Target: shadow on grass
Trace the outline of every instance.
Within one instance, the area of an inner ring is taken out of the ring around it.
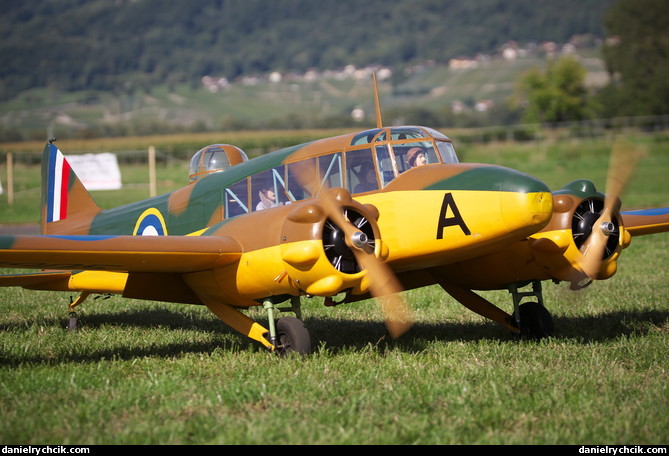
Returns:
[[[158,329],[172,331],[191,331],[215,335],[212,339],[204,342],[158,342],[145,346],[131,345],[120,348],[116,345],[107,349],[91,348],[90,352],[81,346],[79,351],[52,355],[47,357],[28,354],[20,355],[3,353],[0,357],[0,366],[16,366],[22,364],[54,364],[72,362],[95,362],[105,359],[129,360],[144,357],[159,357],[172,358],[188,354],[209,353],[215,350],[238,352],[253,350],[263,351],[261,345],[233,331],[215,318],[204,313],[200,315],[173,311],[166,309],[143,309],[135,311],[87,314],[80,319],[80,326],[87,334],[107,328]],[[409,352],[419,352],[427,348],[434,341],[455,341],[474,342],[484,340],[494,340],[506,343],[514,343],[520,339],[493,322],[445,322],[433,324],[419,322],[398,340],[394,341],[387,336],[383,322],[348,320],[320,316],[310,318],[306,316],[305,323],[311,334],[314,350],[324,347],[331,353],[363,349],[371,344],[383,349],[391,347]],[[669,311],[643,311],[639,312],[613,312],[595,316],[575,317],[554,317],[556,339],[574,341],[581,343],[603,342],[624,336],[639,335],[658,330],[666,330],[669,320]],[[67,319],[53,319],[0,324],[0,331],[18,331],[35,326],[57,326],[66,331]],[[267,328],[266,321],[257,320]]]
[[[360,348],[372,343],[388,345],[410,352],[417,352],[425,349],[434,341],[449,342],[453,341],[474,342],[486,340],[513,343],[520,341],[520,337],[512,334],[500,325],[492,321],[462,322],[417,323],[404,335],[394,342],[386,335],[383,325],[379,323],[354,321],[338,323],[325,319],[313,322],[306,321],[314,339],[316,334],[319,339],[315,344],[322,341],[331,351],[348,348]],[[553,339],[586,344],[609,341],[622,337],[647,334],[652,331],[669,330],[669,311],[650,310],[638,312],[613,312],[592,316],[566,317],[553,317],[555,328]]]

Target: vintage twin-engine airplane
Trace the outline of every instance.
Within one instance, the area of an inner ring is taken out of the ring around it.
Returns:
[[[632,237],[669,230],[669,208],[621,213],[619,195],[625,177],[614,178],[606,198],[590,181],[578,180],[553,193],[543,182],[516,170],[483,164],[459,163],[451,139],[432,129],[412,126],[384,127],[377,113],[377,128],[297,145],[249,160],[243,151],[231,145],[209,145],[195,154],[190,165],[190,184],[171,193],[112,209],[100,210],[52,141],[44,149],[41,235],[0,236],[0,267],[37,269],[41,272],[0,276],[0,286],[18,286],[38,290],[76,291],[81,295],[69,305],[71,312],[91,294],[118,294],[129,298],[205,305],[226,324],[275,352],[310,352],[310,336],[300,319],[299,296],[324,296],[326,306],[376,297],[381,300],[390,336],[398,337],[412,325],[412,316],[397,291],[437,284],[466,307],[499,323],[514,333],[543,338],[553,332],[552,318],[543,305],[541,281],[568,281],[575,288],[590,280],[611,278],[622,250],[628,246]],[[509,289],[513,297],[514,311],[506,313],[471,290]],[[262,305],[268,311],[268,329],[243,314],[243,308]],[[275,319],[276,305],[288,301],[297,316]],[[332,297],[346,294],[338,303]]]

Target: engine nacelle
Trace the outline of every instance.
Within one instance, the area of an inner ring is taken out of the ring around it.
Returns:
[[[630,244],[631,236],[624,228],[620,211],[620,200],[615,206],[612,221],[604,226],[595,226],[604,208],[604,194],[598,192],[592,182],[578,179],[553,194],[554,202],[554,214],[548,225],[540,232],[530,237],[530,243],[534,256],[549,276],[558,280],[576,283],[588,278],[581,267],[587,253],[588,237],[596,230],[601,230],[608,238],[596,276],[598,280],[610,278],[617,271],[617,260],[622,250]]]
[[[300,289],[309,295],[320,296],[333,296],[345,290],[355,294],[363,294],[369,291],[367,272],[360,267],[351,249],[350,242],[356,242],[365,247],[370,254],[382,259],[389,255],[380,238],[377,222],[378,212],[374,207],[357,203],[344,189],[332,189],[337,194],[334,198],[347,219],[356,229],[355,239],[346,239],[343,229],[328,218],[317,198],[310,204],[302,204],[289,214],[282,227],[282,235],[281,254],[288,278]],[[300,240],[292,243],[291,239]]]

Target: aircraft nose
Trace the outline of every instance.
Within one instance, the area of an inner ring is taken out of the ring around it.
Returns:
[[[516,192],[504,192],[500,193],[500,209],[505,224],[510,227],[525,228],[529,229],[527,235],[532,234],[547,225],[551,218],[553,213],[553,201],[551,192],[532,192],[528,193]]]
[[[511,227],[528,228],[530,234],[544,227],[551,219],[553,212],[553,198],[549,188],[542,182],[532,176],[513,170],[505,169],[506,177],[501,179],[499,183],[500,197],[500,210],[505,223]]]
[[[488,222],[501,232],[521,232],[525,235],[530,235],[542,228],[550,221],[553,211],[553,199],[549,188],[540,180],[532,176],[517,170],[500,166],[475,164],[464,164],[456,166],[449,164],[450,176],[424,187],[428,190],[457,190],[477,192],[487,201],[491,201],[488,196],[493,192],[499,203],[499,207],[488,209],[492,212]],[[454,168],[459,172],[453,173]]]

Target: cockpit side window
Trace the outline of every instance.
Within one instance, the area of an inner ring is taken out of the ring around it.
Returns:
[[[436,143],[443,163],[458,163],[459,161],[452,143],[447,141],[436,140]]]
[[[411,168],[431,164],[440,163],[435,150],[432,141],[421,141],[419,142],[409,142],[397,143],[392,146],[399,174]]]
[[[367,148],[358,150],[348,151],[346,155],[347,189],[353,193],[360,193],[377,190],[379,189],[375,164],[371,149]]]

